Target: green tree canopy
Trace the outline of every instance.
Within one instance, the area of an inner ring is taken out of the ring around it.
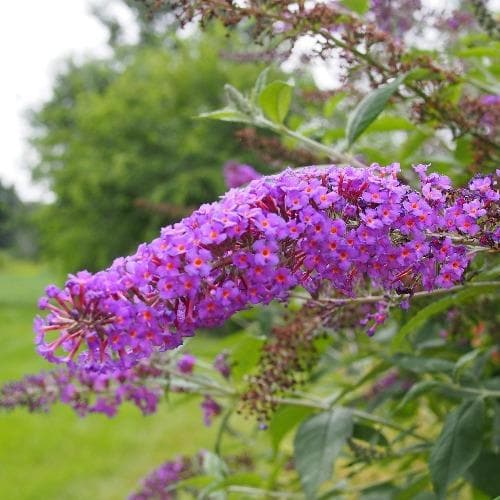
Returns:
[[[250,85],[260,69],[256,64],[233,64],[220,58],[221,37],[205,35],[202,41],[196,36],[184,41],[168,36],[163,44],[115,48],[113,57],[80,63],[69,61],[57,78],[51,99],[32,115],[33,133],[32,142],[38,153],[38,162],[32,167],[35,178],[46,181],[55,195],[55,201],[40,212],[42,247],[48,256],[59,258],[67,271],[83,267],[93,270],[108,265],[114,257],[130,252],[137,244],[156,234],[160,225],[178,218],[178,211],[170,216],[151,212],[149,204],[162,203],[167,206],[188,207],[215,199],[224,189],[220,168],[229,158],[250,161],[238,149],[233,125],[195,119],[197,114],[221,106],[223,84],[229,81],[235,85]]]

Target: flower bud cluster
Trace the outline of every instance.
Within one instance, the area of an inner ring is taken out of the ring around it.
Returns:
[[[172,349],[182,344],[184,337],[193,335],[197,328],[219,326],[236,312],[257,303],[266,304],[275,299],[286,300],[291,289],[299,285],[314,294],[326,281],[339,294],[353,298],[369,285],[390,292],[405,289],[430,290],[459,283],[471,258],[466,245],[455,240],[493,245],[500,239],[500,230],[497,226],[499,193],[494,190],[492,177],[476,177],[466,190],[453,191],[448,177],[428,173],[423,165],[415,167],[421,179],[421,193],[398,181],[399,166],[394,164],[387,167],[373,166],[369,168],[308,167],[254,180],[246,188],[230,190],[219,202],[204,205],[180,222],[162,229],[161,236],[150,243],[141,245],[134,255],[116,260],[107,270],[92,274],[85,271],[70,276],[63,289],[50,285],[38,305],[49,313],[36,321],[38,351],[50,361],[69,361],[90,366],[118,361],[123,367],[131,366],[156,351]]]

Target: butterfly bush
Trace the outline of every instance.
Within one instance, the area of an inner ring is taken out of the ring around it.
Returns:
[[[116,259],[109,269],[93,274],[83,271],[69,277],[62,289],[50,284],[38,305],[48,314],[35,320],[37,351],[51,362],[72,362],[77,366],[132,366],[153,353],[176,348],[198,328],[220,326],[233,314],[254,304],[266,304],[273,300],[287,300],[292,289],[300,285],[314,295],[327,286],[339,296],[356,297],[369,286],[397,295],[412,291],[451,287],[461,281],[473,253],[467,243],[494,245],[499,240],[500,232],[496,226],[499,194],[494,189],[494,177],[476,177],[465,190],[453,190],[448,177],[428,172],[425,164],[415,167],[421,183],[421,192],[417,191],[398,180],[399,164],[381,167],[375,164],[368,168],[308,167],[254,180],[247,187],[231,190],[217,202],[203,205],[190,216],[175,224],[162,229],[160,237],[139,247],[134,255]],[[382,324],[386,312],[380,310],[370,323]]]

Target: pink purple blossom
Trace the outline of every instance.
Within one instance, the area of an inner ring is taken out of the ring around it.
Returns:
[[[222,408],[210,395],[206,395],[203,400],[201,404],[201,408],[203,413],[203,419],[204,423],[207,427],[211,425],[214,417],[218,416],[222,412]]]
[[[468,189],[453,190],[449,178],[435,173],[427,174],[427,165],[416,167],[421,181],[421,194],[398,180],[399,165],[394,164],[387,167],[375,165],[369,168],[306,167],[255,180],[244,188],[231,190],[218,202],[204,205],[180,222],[162,229],[160,237],[139,247],[134,255],[118,259],[106,270],[93,274],[83,271],[70,276],[62,290],[50,284],[38,306],[48,314],[35,320],[37,351],[51,361],[93,366],[115,363],[126,368],[157,351],[169,350],[181,345],[184,337],[192,336],[197,328],[220,326],[234,313],[258,303],[266,304],[273,300],[287,300],[290,290],[299,285],[315,294],[326,281],[340,296],[355,297],[368,287],[397,293],[410,282],[422,290],[451,286],[460,282],[471,257],[466,246],[445,237],[450,234],[497,242],[496,213],[499,195],[490,176],[474,178]],[[382,312],[373,321],[378,325]]]
[[[194,355],[188,354],[183,354],[179,359],[177,362],[177,367],[180,372],[184,374],[190,374],[193,372],[196,362],[196,358]]]
[[[217,355],[214,361],[214,367],[224,378],[228,379],[231,374],[231,366],[229,362],[229,354],[226,350]]]

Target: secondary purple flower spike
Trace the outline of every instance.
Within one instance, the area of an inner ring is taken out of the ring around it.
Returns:
[[[135,493],[129,496],[129,500],[174,500],[177,496],[174,485],[180,481],[189,477],[195,473],[198,465],[195,460],[184,457],[178,457],[177,459],[166,462],[149,474],[142,482],[141,489]]]
[[[263,176],[252,167],[251,165],[241,164],[235,161],[229,161],[223,166],[223,171],[226,184],[228,188],[234,188],[239,187],[251,181]]]
[[[141,246],[133,256],[117,259],[109,269],[93,275],[85,271],[70,276],[63,289],[50,285],[38,305],[49,313],[35,322],[38,351],[49,360],[58,362],[71,360],[80,365],[116,362],[127,367],[158,350],[174,349],[199,328],[220,325],[236,312],[257,303],[268,304],[272,299],[286,300],[291,289],[299,284],[313,293],[326,281],[339,293],[349,297],[355,296],[369,284],[387,291],[424,290],[451,286],[459,282],[471,257],[464,245],[456,244],[448,235],[472,238],[484,245],[493,245],[498,239],[498,194],[493,177],[476,177],[468,189],[452,191],[449,178],[433,173],[428,175],[424,164],[416,167],[422,186],[421,194],[398,181],[399,166],[394,164],[388,167],[373,166],[365,169],[308,167],[254,180],[246,188],[230,190],[219,202],[205,205],[177,224],[164,228],[159,238]]]
[[[30,412],[41,411],[46,411],[58,401],[70,405],[81,417],[91,413],[103,413],[110,417],[115,415],[120,405],[125,401],[129,401],[133,403],[146,415],[156,412],[157,405],[164,392],[160,379],[165,378],[165,372],[148,361],[144,360],[132,368],[121,368],[115,365],[109,366],[105,365],[80,367],[73,365],[34,375],[29,375],[18,381],[7,384],[0,389],[0,408],[11,409],[18,407],[26,407]]]

